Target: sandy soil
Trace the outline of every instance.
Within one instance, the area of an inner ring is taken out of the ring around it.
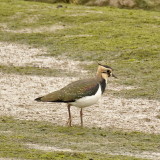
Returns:
[[[75,80],[75,78],[71,78],[63,77],[64,78],[56,77],[28,76],[24,76],[0,73],[1,92],[1,96],[0,98],[1,102],[0,107],[0,114],[11,115],[21,119],[26,119],[43,120],[50,121],[56,124],[65,125],[68,116],[67,109],[65,104],[51,103],[39,103],[34,101],[34,98],[40,96],[58,89],[62,87],[70,82]],[[160,133],[160,120],[157,116],[160,110],[160,102],[152,100],[133,99],[129,99],[115,98],[110,95],[102,98],[99,103],[92,106],[84,109],[84,122],[85,126],[92,127],[103,127],[101,128],[109,127],[113,127],[120,128],[128,130],[133,130],[152,133]],[[75,125],[79,125],[79,108],[72,107],[73,123]]]
[[[33,101],[37,97],[43,95],[56,90],[62,87],[75,80],[81,77],[51,77],[20,75],[0,73],[0,115],[10,115],[15,117],[19,119],[32,120],[49,121],[55,124],[62,125],[66,125],[66,121],[68,117],[67,109],[65,104],[49,103],[40,103]],[[121,98],[112,96],[106,91],[105,95],[102,98],[98,103],[90,107],[84,109],[84,125],[88,127],[100,127],[104,128],[107,127],[120,128],[124,130],[138,131],[150,133],[160,133],[160,119],[158,115],[160,115],[160,102],[155,100],[129,99]],[[66,68],[66,70],[71,71],[71,70],[80,71],[78,67],[79,62],[66,59],[62,59],[50,57],[43,56],[48,53],[43,49],[30,48],[30,46],[5,43],[0,43],[0,64],[4,65],[23,66],[49,67],[60,68]],[[73,125],[80,125],[79,109],[75,107],[72,107],[71,110],[73,118]],[[114,86],[110,80],[108,83],[108,89],[113,89],[118,91],[125,88],[124,86]],[[80,75],[86,75],[86,71],[82,70]],[[125,89],[131,89],[134,87],[128,87]]]
[[[59,57],[55,58],[54,57],[44,56],[48,53],[47,52],[45,48],[42,49],[32,48],[29,46],[20,44],[2,43],[0,41],[0,64],[6,65],[21,66],[31,66],[35,67],[48,68],[61,69],[65,70],[65,69],[69,72],[70,70],[75,71],[81,68],[77,68],[80,63],[79,61],[74,61],[70,60],[65,57],[63,57],[63,59]],[[83,70],[80,71],[83,72]],[[90,63],[92,62],[87,62]],[[84,63],[86,63],[85,61]],[[84,72],[86,72],[85,70]]]
[[[52,122],[61,125],[65,125],[66,120],[68,116],[67,111],[65,104],[47,103],[38,103],[34,101],[34,98],[53,91],[58,89],[75,80],[80,78],[73,77],[71,78],[65,77],[51,77],[19,75],[0,73],[1,92],[0,97],[1,102],[0,107],[0,114],[11,115],[21,119],[31,119],[51,121]],[[160,120],[157,116],[160,111],[160,102],[155,100],[129,99],[120,98],[107,95],[107,90],[105,96],[100,100],[99,104],[95,104],[95,105],[84,109],[84,122],[85,126],[92,127],[113,127],[146,132],[153,133],[160,133]],[[6,65],[21,66],[27,66],[27,65],[39,67],[49,67],[65,69],[69,71],[72,70],[79,71],[78,64],[81,63],[77,61],[73,61],[66,59],[62,59],[50,57],[42,56],[48,53],[43,49],[32,48],[28,46],[24,45],[11,44],[7,43],[0,43],[0,64]],[[79,122],[79,109],[72,106],[73,123],[77,125]],[[119,90],[124,89],[124,86],[113,86],[111,81],[107,83],[109,89]],[[87,73],[81,69],[81,74]],[[132,87],[129,87],[125,89],[132,89]]]

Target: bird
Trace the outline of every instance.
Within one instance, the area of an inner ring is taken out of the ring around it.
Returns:
[[[97,71],[96,76],[92,78],[82,79],[75,81],[60,89],[46,95],[36,98],[35,101],[42,102],[50,102],[61,103],[65,103],[67,104],[68,112],[69,117],[67,123],[71,128],[72,124],[72,120],[70,108],[73,106],[80,108],[80,115],[81,127],[83,127],[83,108],[90,106],[98,102],[99,98],[100,99],[106,88],[108,78],[111,77],[118,78],[113,74],[113,70],[110,66],[106,65],[103,65],[99,63],[98,62],[98,67]]]

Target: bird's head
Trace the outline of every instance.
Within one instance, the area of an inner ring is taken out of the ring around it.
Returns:
[[[98,65],[97,75],[100,75],[105,79],[109,78],[107,77],[111,77],[118,78],[113,74],[113,70],[110,66],[99,64],[101,63],[98,63],[99,67]]]

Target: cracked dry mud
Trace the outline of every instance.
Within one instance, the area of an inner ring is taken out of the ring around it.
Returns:
[[[61,125],[65,125],[67,120],[68,116],[67,108],[65,104],[55,103],[40,103],[33,101],[37,97],[43,95],[61,88],[71,82],[81,78],[81,77],[51,77],[23,75],[9,74],[1,72],[0,73],[0,115],[10,115],[20,119],[30,120],[49,121],[55,124]],[[117,97],[111,95],[107,95],[107,90],[105,94],[98,103],[90,107],[84,108],[84,125],[88,127],[99,127],[103,128],[107,127],[120,128],[124,130],[147,132],[148,133],[160,133],[160,119],[157,117],[160,112],[160,102],[155,100],[139,99],[128,99]],[[87,75],[87,71],[79,69],[78,66],[81,62],[69,60],[65,58],[63,59],[43,56],[48,53],[43,49],[32,48],[29,46],[10,43],[4,43],[0,42],[0,65],[27,66],[44,67],[58,69],[65,69],[69,72],[72,70],[80,72],[83,78]],[[73,107],[72,106],[71,110],[73,118],[73,125],[80,125],[79,108]],[[131,89],[134,87],[114,86],[111,80],[108,80],[108,89],[116,90],[127,89]],[[156,154],[150,158],[157,157],[156,160],[158,160],[159,155],[155,156]]]

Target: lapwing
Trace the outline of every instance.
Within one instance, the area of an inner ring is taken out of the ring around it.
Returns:
[[[69,118],[67,122],[67,123],[70,127],[72,121],[70,107],[72,106],[79,107],[80,109],[80,113],[81,125],[83,128],[83,115],[82,108],[90,106],[96,103],[101,97],[105,90],[107,82],[108,77],[113,77],[118,78],[112,73],[113,69],[112,68],[106,65],[98,64],[98,67],[96,76],[93,78],[88,79],[84,79],[73,82],[69,84],[63,88],[54,92],[48,94],[41,97],[36,98],[35,101],[46,102],[52,102],[63,103],[67,103]]]

